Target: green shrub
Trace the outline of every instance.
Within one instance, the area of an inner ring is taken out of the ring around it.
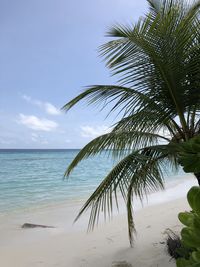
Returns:
[[[186,142],[181,143],[177,145],[177,148],[179,156],[179,163],[183,166],[183,170],[187,173],[199,173],[200,171],[200,136],[195,136],[197,137],[192,138]]]
[[[179,219],[181,222],[185,227],[182,229],[181,234],[181,242],[183,247],[186,248],[187,253],[183,253],[183,257],[176,260],[177,267],[200,267],[200,187],[194,186],[189,191],[187,195],[188,202],[193,211],[189,212],[183,212],[179,213]]]

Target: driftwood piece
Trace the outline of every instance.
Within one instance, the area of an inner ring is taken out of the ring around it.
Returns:
[[[20,227],[25,228],[56,228],[53,226],[43,225],[30,223],[25,223]]]

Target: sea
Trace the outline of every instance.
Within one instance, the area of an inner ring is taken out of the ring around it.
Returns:
[[[4,150],[6,149],[0,151],[0,215],[15,212],[22,210],[29,210],[58,203],[80,199],[86,199],[95,189],[105,176],[112,168],[116,164],[116,160],[110,157],[106,156],[106,152],[83,161],[77,166],[68,178],[64,178],[65,171],[73,159],[79,151],[78,149],[40,150],[33,149],[27,150],[20,149]],[[166,183],[181,181],[184,175],[181,170],[177,173],[169,172],[166,176]]]

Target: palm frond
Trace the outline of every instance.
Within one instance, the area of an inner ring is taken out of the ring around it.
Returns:
[[[127,156],[117,164],[105,178],[95,191],[90,197],[80,211],[75,221],[81,216],[81,214],[89,208],[91,208],[91,210],[88,228],[89,230],[93,229],[99,218],[100,212],[103,211],[106,218],[106,215],[111,216],[113,208],[113,199],[114,197],[117,206],[118,200],[117,195],[119,190],[127,205],[128,214],[129,234],[129,238],[132,245],[133,239],[132,233],[134,229],[132,217],[132,201],[131,195],[133,194],[141,199],[145,195],[160,188],[163,189],[163,184],[162,171],[160,167],[163,164],[165,164],[165,159],[168,155],[167,146],[156,146],[147,148],[134,152]],[[128,192],[131,190],[131,193]]]
[[[100,85],[98,86],[91,87],[66,104],[63,109],[67,111],[80,101],[84,99],[87,100],[88,104],[101,104],[103,109],[109,104],[113,103],[113,107],[111,108],[109,114],[117,110],[119,115],[121,112],[123,117],[132,116],[132,123],[135,121],[132,128],[137,127],[137,130],[145,132],[151,132],[153,133],[163,126],[168,128],[173,134],[169,125],[173,125],[176,129],[181,134],[180,128],[178,126],[174,118],[177,112],[172,111],[169,107],[157,102],[155,97],[151,97],[146,94],[137,91],[131,88],[117,86]]]
[[[125,96],[129,97],[130,95],[133,96],[133,93],[138,94],[132,89],[128,88],[114,85],[115,86],[107,85],[98,85],[96,86],[92,86],[87,89],[62,107],[63,110],[67,111],[80,101],[84,99],[88,100],[89,105],[90,104],[97,104],[103,102],[103,105],[106,105],[109,100],[113,101],[123,96]]]
[[[105,44],[101,47],[101,51],[105,58],[108,67],[112,69],[114,74],[121,74],[123,78],[119,81],[126,85],[128,84],[133,87],[138,91],[151,92],[151,97],[155,97],[159,104],[164,105],[178,115],[183,129],[187,130],[187,124],[184,114],[189,106],[196,104],[198,102],[194,98],[194,93],[188,87],[195,79],[188,80],[190,72],[194,75],[194,69],[198,70],[197,65],[200,60],[193,56],[194,61],[190,63],[190,50],[199,49],[199,45],[194,40],[199,34],[199,27],[196,26],[197,14],[199,7],[198,3],[188,11],[180,1],[164,1],[163,9],[165,9],[164,14],[161,15],[157,7],[157,13],[156,17],[149,13],[146,17],[142,19],[133,27],[127,26],[117,25],[111,29],[109,33],[111,37],[121,38]],[[153,0],[152,5],[155,5]],[[192,69],[189,67],[193,65]]]
[[[158,144],[159,140],[170,141],[169,139],[162,136],[158,134],[148,132],[136,131],[113,131],[109,133],[105,134],[94,139],[85,146],[81,150],[73,160],[65,172],[65,176],[68,176],[71,172],[78,164],[82,160],[100,153],[102,152],[107,153],[119,158],[131,152],[132,151],[140,149],[144,147]]]
[[[162,2],[159,0],[147,0],[147,1],[149,4],[150,11],[151,13],[155,13],[157,15],[160,10]]]

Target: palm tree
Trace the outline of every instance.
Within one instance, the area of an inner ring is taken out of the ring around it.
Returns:
[[[133,215],[132,201],[134,196],[141,198],[152,190],[164,189],[163,172],[163,167],[178,168],[177,152],[172,146],[200,134],[200,34],[199,13],[200,1],[190,2],[184,2],[180,0],[147,0],[149,4],[149,12],[135,24],[129,26],[117,25],[111,28],[108,34],[114,39],[101,46],[100,52],[107,62],[107,67],[111,69],[114,75],[120,75],[119,85],[97,85],[89,87],[82,93],[66,104],[63,109],[67,111],[81,100],[86,99],[89,104],[102,104],[102,108],[111,105],[110,112],[118,110],[120,117],[119,121],[115,124],[110,132],[94,139],[85,146],[74,159],[64,175],[68,176],[81,160],[102,152],[119,157],[120,161],[108,174],[90,197],[82,208],[76,219],[87,209],[91,208],[89,228],[93,228],[99,217],[101,210],[111,215],[114,202],[117,206],[117,196],[120,192],[126,202],[130,243],[133,244],[133,234],[135,230]],[[195,174],[200,185],[200,172]]]

